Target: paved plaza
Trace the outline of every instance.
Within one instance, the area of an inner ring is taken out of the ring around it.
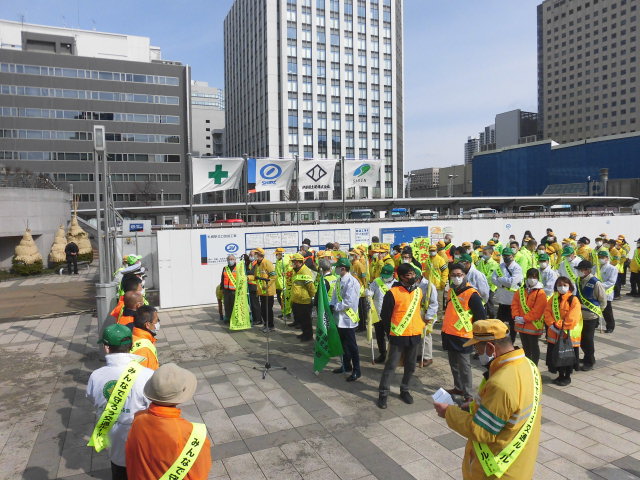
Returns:
[[[212,479],[344,479],[430,479],[461,478],[460,465],[466,440],[449,430],[433,409],[429,395],[441,386],[452,387],[446,356],[439,348],[439,333],[434,336],[434,364],[429,368],[417,369],[414,388],[415,404],[406,406],[398,397],[398,377],[386,411],[375,406],[382,365],[371,365],[371,350],[363,334],[359,336],[364,376],[356,383],[347,383],[344,376],[330,373],[337,364],[334,360],[318,377],[312,373],[313,343],[300,344],[295,336],[298,332],[284,326],[282,319],[275,320],[278,331],[271,336],[271,362],[288,369],[272,371],[263,381],[262,372],[266,354],[266,337],[259,329],[230,333],[220,322],[215,308],[195,308],[162,312],[158,346],[161,362],[173,361],[194,372],[200,381],[193,401],[181,408],[187,419],[206,423],[212,442]],[[0,479],[27,480],[111,478],[107,454],[97,454],[85,445],[97,418],[84,394],[89,374],[101,365],[96,342],[96,320],[89,313],[55,318],[8,321],[0,325]],[[640,366],[638,351],[640,347],[640,300],[626,297],[614,303],[618,323],[614,335],[597,334],[597,369],[574,374],[571,386],[562,388],[549,383],[551,376],[544,368],[543,423],[536,479],[640,479]],[[474,370],[476,386],[482,372],[476,362]]]

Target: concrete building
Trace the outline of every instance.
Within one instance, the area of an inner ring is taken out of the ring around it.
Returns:
[[[479,139],[477,138],[468,137],[468,139],[464,146],[464,164],[468,164],[472,163],[473,155],[479,151],[480,143]]]
[[[108,159],[116,206],[188,203],[188,173],[186,155],[189,150],[188,121],[189,68],[176,62],[162,60],[160,49],[151,45],[146,37],[26,24],[1,20],[0,25],[0,114],[2,121],[0,132],[0,165],[46,174],[58,185],[79,195],[80,208],[90,208],[95,202],[93,151],[93,125],[105,125]]]
[[[235,0],[224,22],[225,52],[226,138],[229,156],[238,156],[244,153],[257,157],[348,158],[380,158],[384,160],[381,182],[369,193],[364,186],[357,196],[392,197],[401,196],[403,182],[403,0],[306,0],[279,2],[264,0]]]
[[[443,197],[452,196],[456,197],[471,196],[472,192],[472,164],[465,164],[446,167],[418,169],[410,172],[409,196],[413,198]]]
[[[209,86],[207,82],[197,81],[191,81],[191,120],[192,142],[192,152],[194,156],[224,156],[224,128],[225,124],[224,111],[224,94],[222,90]]]
[[[495,124],[487,126],[479,134],[479,145],[480,151],[492,150],[495,149],[496,137],[496,133]]]
[[[495,144],[497,149],[539,140],[538,135],[538,117],[537,113],[529,112],[525,112],[519,109],[497,114],[495,118]]]
[[[630,134],[602,137],[565,144],[558,144],[549,139],[476,154],[473,163],[473,196],[526,196],[541,195],[550,185],[573,184],[584,184],[597,181],[603,169],[608,169],[608,182],[616,185],[616,195],[629,191],[635,184],[631,182],[623,182],[619,180],[640,178],[640,163],[637,158],[640,147],[640,132]],[[575,189],[564,193],[580,195]],[[554,190],[550,193],[558,194],[559,190]],[[634,196],[639,196],[640,192],[636,192]],[[611,195],[613,191],[606,191]]]
[[[585,1],[546,0],[537,7],[538,41],[538,110],[541,116],[544,138],[563,143],[604,136],[638,131],[637,90],[640,85],[637,69],[640,40],[638,33],[638,0],[599,0]]]

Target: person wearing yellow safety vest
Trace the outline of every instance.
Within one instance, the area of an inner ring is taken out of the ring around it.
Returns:
[[[473,326],[473,338],[464,346],[471,347],[488,363],[488,378],[478,391],[478,401],[472,403],[467,410],[457,406],[434,402],[434,406],[438,415],[445,419],[450,428],[467,439],[462,466],[462,479],[475,480],[500,478],[504,480],[533,480],[540,438],[542,382],[539,370],[524,354],[522,350],[514,347],[505,324],[496,319],[476,321]]]
[[[257,291],[256,272],[257,264],[254,251],[252,250],[248,256],[244,254],[245,267],[249,296],[249,307],[250,309],[252,326],[256,327],[263,325],[260,306],[260,302]]]
[[[626,259],[626,253],[622,246],[622,241],[613,239],[609,241],[610,249],[609,251],[610,255],[610,264],[618,269],[618,275],[617,275],[613,293],[613,299],[615,300],[620,298],[620,292],[624,276],[624,266]]]
[[[555,284],[558,277],[557,271],[551,268],[549,255],[545,253],[538,255],[538,263],[540,274],[540,280],[543,285],[547,298],[550,298],[555,290]]]
[[[575,286],[578,279],[577,266],[581,260],[576,256],[574,248],[569,245],[563,248],[561,256],[561,260],[557,271],[559,276],[563,276],[569,278],[574,286]]]
[[[488,317],[489,316],[494,318],[496,309],[494,300],[496,288],[498,287],[491,282],[492,274],[499,268],[499,263],[493,259],[493,255],[494,251],[492,246],[484,246],[482,249],[482,254],[477,266],[478,271],[482,273],[486,278],[490,289],[489,298],[485,305]]]
[[[495,293],[495,300],[498,305],[497,318],[509,325],[512,343],[516,335],[513,317],[511,313],[511,306],[514,294],[522,285],[524,280],[522,269],[514,260],[514,251],[510,248],[504,248],[502,251],[503,262],[500,264],[500,268],[494,271],[491,278],[492,283],[498,287]]]
[[[515,259],[517,263],[521,266],[522,271],[525,272],[532,268],[537,268],[537,260],[536,253],[537,242],[532,239],[528,239],[523,245],[520,249]]]
[[[370,268],[370,275],[369,279],[372,281],[380,276],[380,272],[385,265],[389,265],[395,269],[395,263],[393,259],[389,254],[388,250],[384,248],[380,248],[379,250],[374,250],[375,255],[374,259],[371,263]]]
[[[256,261],[255,278],[257,286],[257,294],[259,299],[260,305],[261,318],[264,325],[262,331],[267,334],[267,330],[271,331],[275,330],[273,313],[274,297],[276,293],[276,273],[275,268],[272,262],[265,258],[265,250],[257,247],[254,251]]]
[[[583,326],[580,301],[574,294],[574,288],[570,281],[567,277],[558,277],[555,287],[555,292],[547,302],[544,315],[544,320],[547,327],[547,344],[546,363],[550,372],[560,375],[552,382],[559,386],[568,386],[571,382],[571,374],[574,369],[579,369],[579,349],[581,342]],[[575,364],[568,366],[559,366],[553,364],[553,347],[561,336],[565,338],[570,337],[575,354]]]
[[[446,292],[445,290],[448,284],[449,274],[449,265],[447,262],[437,251],[438,247],[433,244],[429,246],[429,258],[421,265],[424,277],[436,288],[439,306],[439,313],[442,313],[445,305],[445,298]]]
[[[488,301],[490,296],[490,289],[488,281],[485,275],[475,268],[470,255],[465,253],[459,258],[458,262],[463,266],[467,280],[472,287],[476,289],[482,300],[485,305]]]
[[[422,334],[426,323],[422,315],[421,309],[423,298],[423,293],[417,282],[417,271],[409,264],[402,264],[397,269],[398,281],[384,296],[381,312],[380,322],[389,338],[389,354],[382,373],[379,388],[378,408],[387,409],[387,399],[390,392],[391,379],[402,356],[404,356],[404,372],[400,386],[400,397],[406,404],[412,404],[414,400],[409,391],[409,384],[416,367],[415,360],[422,342]]]
[[[511,308],[514,319],[515,329],[519,334],[525,354],[537,366],[539,361],[540,353],[539,338],[545,331],[543,318],[545,309],[547,305],[547,298],[542,285],[539,280],[539,271],[533,267],[526,271],[526,280],[513,297]]]
[[[132,332],[132,338],[133,342],[130,353],[140,356],[141,358],[140,364],[155,371],[159,367],[159,363],[156,346],[156,336],[160,328],[160,324],[156,308],[151,306],[143,306],[138,309],[134,322],[134,326]]]
[[[603,310],[608,306],[607,295],[605,289],[605,285],[596,277],[592,273],[593,266],[591,262],[584,260],[577,266],[580,280],[577,286],[577,294],[581,304],[583,324],[581,347],[584,355],[581,361],[583,363],[582,370],[587,371],[591,370],[595,363],[595,346],[594,342],[595,332],[603,316]]]
[[[454,388],[447,390],[451,395],[461,395],[470,400],[473,394],[472,385],[471,356],[472,348],[463,345],[472,335],[472,325],[474,321],[486,318],[486,312],[478,292],[468,283],[462,265],[458,264],[453,264],[450,270],[450,279],[451,285],[448,291],[448,302],[445,310],[441,332],[443,349],[447,351],[449,363],[454,382]]]
[[[330,304],[337,326],[343,349],[342,367],[334,369],[332,373],[351,373],[347,378],[347,382],[353,382],[361,377],[359,352],[355,334],[355,330],[360,320],[358,314],[360,291],[360,284],[354,276],[350,274],[351,264],[350,259],[342,258],[335,263],[335,273],[340,277],[333,292]]]
[[[591,256],[591,248],[588,246],[590,242],[588,238],[583,236],[578,239],[577,244],[576,255],[582,260],[590,260]]]
[[[331,298],[335,289],[336,284],[338,280],[338,276],[333,273],[332,264],[329,256],[322,256],[319,261],[319,268],[322,275],[322,278],[325,283],[326,291],[327,289],[328,298]]]
[[[482,254],[482,243],[478,240],[474,240],[473,242],[473,246],[471,254],[474,264],[477,268],[477,266]]]
[[[291,298],[294,321],[290,326],[298,326],[302,329],[302,333],[296,337],[303,342],[309,341],[313,339],[313,331],[311,322],[312,310],[312,300],[316,292],[315,274],[304,264],[305,260],[301,254],[297,253],[291,256],[291,262],[293,270],[291,281]]]
[[[502,243],[500,241],[500,235],[498,232],[494,232],[492,238],[487,243],[487,245],[492,245],[494,250],[501,254],[502,250],[504,247]]]
[[[631,291],[625,295],[628,295],[634,297],[640,296],[640,237],[636,242],[636,249],[630,255],[630,263],[629,267],[630,271],[630,285]]]
[[[371,282],[366,292],[367,296],[372,298],[373,304],[380,319],[383,301],[384,296],[391,288],[395,281],[394,276],[394,266],[390,265],[383,265],[380,275]],[[384,363],[387,354],[386,341],[386,334],[382,322],[378,321],[373,325],[375,332],[376,339],[379,355],[374,359],[375,363]]]
[[[594,266],[591,273],[594,275],[603,283],[606,294],[607,303],[606,307],[602,307],[602,315],[604,319],[606,327],[605,333],[612,333],[615,328],[615,321],[612,307],[614,295],[614,290],[619,270],[610,263],[609,252],[605,250],[600,250],[598,253],[598,261]]]
[[[354,248],[349,253],[349,258],[351,265],[350,273],[359,283],[360,287],[359,294],[360,294],[359,301],[358,312],[360,320],[356,328],[356,332],[361,332],[366,330],[366,324],[367,312],[369,311],[368,302],[365,292],[368,282],[369,274],[367,266],[366,252],[364,252],[358,248]]]
[[[284,253],[285,255],[285,249],[281,247],[275,249],[276,264],[275,262],[276,284],[276,296],[281,309],[284,307],[283,302],[283,291],[285,288],[285,272],[288,267],[288,262],[285,262]]]
[[[211,454],[211,442],[208,437],[206,424],[202,423],[192,423],[181,417],[181,410],[175,407],[191,400],[197,387],[197,378],[193,373],[173,363],[168,363],[159,368],[145,386],[144,394],[152,402],[148,409],[136,414],[126,444],[126,453],[130,472],[128,478],[138,480],[207,480],[212,465]]]
[[[590,260],[593,264],[597,264],[598,259],[597,255],[599,251],[604,250],[608,250],[608,246],[605,241],[602,237],[597,237],[595,240],[595,247],[590,252],[589,258],[585,258],[585,260]]]
[[[547,235],[545,246],[546,253],[550,256],[550,264],[553,268],[557,268],[560,260],[561,245],[558,242],[555,233],[551,232]]]
[[[229,323],[235,302],[236,282],[237,273],[236,272],[236,257],[231,253],[227,258],[227,265],[223,269],[221,275],[221,287],[223,296],[224,312],[224,322]]]
[[[153,374],[153,370],[140,365],[136,356],[129,353],[132,345],[132,334],[130,329],[122,325],[114,324],[105,328],[98,342],[104,346],[106,365],[94,371],[89,378],[86,394],[100,415],[100,418],[91,436],[90,445],[98,451],[108,447],[111,464],[112,479],[119,480],[128,478],[125,457],[125,444],[135,413],[148,408],[149,400],[143,395],[143,388]]]

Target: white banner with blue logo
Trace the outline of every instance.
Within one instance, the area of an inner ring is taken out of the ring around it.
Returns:
[[[295,170],[295,160],[276,159],[264,158],[255,160],[255,191],[271,191],[288,190],[290,186]],[[250,174],[249,183],[252,180]]]
[[[376,182],[380,179],[380,172],[382,161],[378,159],[374,160],[367,159],[365,160],[344,160],[344,166],[345,170],[344,177],[345,188],[364,186],[372,188],[376,186]]]
[[[322,159],[318,160],[304,160],[299,162],[299,174],[298,187],[301,192],[330,191],[334,191],[334,181],[335,167],[338,160],[330,159]]]

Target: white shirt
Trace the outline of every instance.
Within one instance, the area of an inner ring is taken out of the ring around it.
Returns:
[[[366,292],[366,296],[372,297],[375,308],[380,316],[384,296],[386,292],[383,292],[379,285],[378,285],[377,281],[373,281],[369,286]],[[394,279],[392,275],[388,281],[383,281],[389,290],[396,280]]]
[[[601,280],[604,285],[605,291],[615,285],[616,283],[619,271],[616,267],[607,262],[606,264],[600,266]],[[607,293],[607,301],[613,301],[614,293],[612,290],[610,293]],[[597,272],[597,268],[595,265],[592,269],[592,273],[595,277]]]
[[[430,296],[427,300],[427,295],[429,288],[429,281],[425,278],[423,276],[418,286],[422,290],[423,296],[423,305],[427,305],[426,312],[423,308],[423,318],[426,320],[437,320],[436,317],[438,309],[438,296],[437,289],[432,285]]]
[[[564,257],[560,262],[558,269],[559,276],[564,276],[571,279],[572,277],[567,270]],[[569,261],[570,268],[574,277],[579,277],[577,269],[577,265],[580,263],[581,259],[576,256],[573,260]],[[574,287],[577,286],[571,282]]]
[[[490,292],[490,288],[486,276],[482,273],[472,264],[471,264],[470,268],[466,275],[467,280],[478,292],[484,303],[485,303],[489,300]]]
[[[337,296],[338,290],[338,285],[334,290],[330,303],[334,308],[334,312],[336,313],[337,325],[340,328],[356,328],[359,324],[352,321],[345,312],[348,308],[352,308],[357,316],[358,310],[358,304],[360,296],[360,284],[356,278],[349,273],[339,278],[342,301],[339,301]]]
[[[517,289],[523,281],[523,276],[521,267],[513,260],[508,267],[503,263],[500,264],[500,269],[502,273],[502,276],[498,276],[496,270],[492,274],[492,282],[498,287],[494,298],[497,303],[503,305],[511,305],[514,293],[510,288]]]
[[[150,401],[143,395],[143,389],[146,383],[153,374],[153,370],[142,366],[140,371],[135,381],[119,417],[109,433],[111,444],[109,451],[110,458],[113,463],[120,466],[125,466],[125,444],[135,413],[148,408]],[[91,374],[87,387],[86,396],[92,400],[99,417],[102,413],[105,407],[111,391],[108,387],[109,382],[116,382],[127,366],[132,361],[137,361],[139,356],[126,353],[106,354],[106,361],[107,365],[96,370]]]
[[[547,297],[553,296],[555,284],[559,274],[548,265],[544,270],[540,270],[541,274],[541,279],[540,277],[541,282],[544,286],[545,293]]]

